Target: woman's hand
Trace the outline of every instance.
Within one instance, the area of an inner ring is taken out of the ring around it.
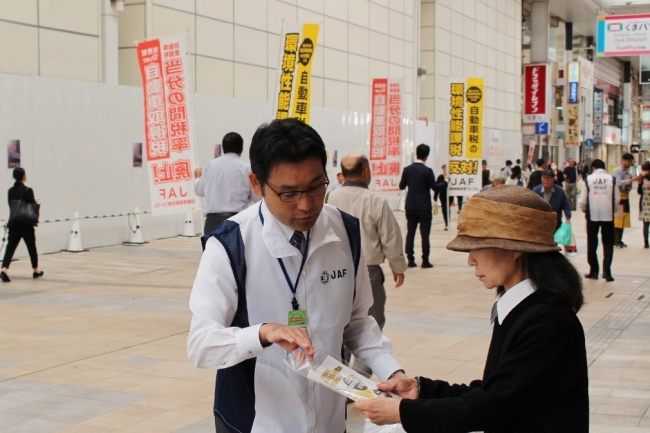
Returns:
[[[401,400],[381,397],[370,400],[360,400],[355,403],[355,408],[364,414],[373,424],[378,425],[395,424],[401,422],[399,410],[400,402]]]
[[[403,376],[391,379],[385,382],[381,383],[377,386],[379,390],[396,394],[403,398],[410,399],[417,399],[419,390],[418,384],[417,380]]]

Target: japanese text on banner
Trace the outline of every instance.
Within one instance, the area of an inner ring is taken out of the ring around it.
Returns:
[[[384,78],[373,79],[372,94],[372,116],[370,136],[370,146],[369,159],[371,164],[372,184],[372,189],[381,192],[399,192],[399,177],[401,173],[402,143],[402,107],[403,97],[401,80],[396,80]]]
[[[450,106],[449,135],[449,168],[450,179],[448,190],[450,195],[470,196],[480,191],[481,185],[481,177],[479,166],[482,155],[482,145],[483,135],[482,128],[484,87],[482,78],[469,78],[466,85],[465,80],[452,80],[449,85],[450,91],[449,102]]]
[[[276,119],[282,119],[290,117],[297,118],[306,123],[310,123],[311,79],[311,69],[317,44],[319,25],[315,24],[289,24],[284,26],[281,41],[279,72],[279,85],[273,110],[273,114]]]
[[[186,44],[184,34],[138,43],[137,51],[143,82],[144,97],[146,157],[148,161],[152,215],[161,215],[186,212],[198,208],[192,185],[194,164],[195,160],[190,131],[190,125],[192,109],[192,92],[188,77]]]

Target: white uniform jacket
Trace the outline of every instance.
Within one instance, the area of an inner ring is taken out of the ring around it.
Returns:
[[[585,187],[581,191],[578,202],[582,210],[586,213],[586,217],[588,221],[600,221],[604,222],[613,221],[620,199],[619,188],[614,188],[615,182],[615,178],[607,173],[604,169],[596,169],[593,173],[588,176],[585,183]]]
[[[259,328],[264,323],[287,324],[292,294],[277,259],[281,258],[293,283],[299,270],[302,256],[288,241],[294,231],[276,220],[262,201],[231,218],[239,227],[245,248],[246,273],[245,294],[248,327],[231,327],[238,305],[237,286],[227,253],[220,241],[213,237],[208,238],[190,297],[190,308],[193,314],[188,340],[188,356],[195,366],[220,370],[215,397],[215,413],[234,431],[293,433],[321,432],[344,433],[345,398],[289,370],[282,362],[288,353],[277,344],[263,349],[259,339]],[[309,334],[313,340],[318,340],[333,354],[340,354],[343,342],[353,354],[367,363],[382,381],[401,368],[390,352],[390,344],[368,312],[373,300],[366,264],[361,253],[356,280],[349,240],[340,212],[330,205],[325,205],[311,233],[308,256],[296,293],[298,303],[307,313]]]

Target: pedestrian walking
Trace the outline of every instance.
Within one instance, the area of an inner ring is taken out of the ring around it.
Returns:
[[[435,191],[447,185],[447,181],[437,185],[433,170],[425,165],[427,159],[430,153],[430,147],[424,144],[419,144],[416,149],[416,161],[404,169],[399,185],[400,190],[408,189],[405,205],[407,224],[407,235],[405,248],[408,260],[408,267],[417,267],[414,255],[414,239],[418,224],[420,228],[422,250],[422,268],[432,268],[433,264],[429,263],[430,245],[429,237],[432,219],[432,208],[431,191]]]
[[[628,246],[623,242],[624,229],[631,227],[629,193],[632,188],[632,183],[642,181],[643,175],[634,176],[629,172],[629,168],[634,164],[634,156],[629,153],[625,153],[622,157],[621,164],[614,170],[613,175],[616,179],[616,183],[620,194],[620,201],[618,204],[620,208],[617,213],[617,216],[614,222],[615,232],[615,246],[618,248],[624,248]]]
[[[639,181],[638,192],[641,198],[640,209],[640,218],[643,223],[643,228],[644,248],[646,249],[650,248],[648,240],[650,225],[650,162],[647,162],[642,165],[642,173],[643,177],[641,181]]]
[[[21,217],[20,213],[20,207],[28,206],[35,210],[33,205],[37,204],[33,190],[25,185],[27,178],[25,170],[20,167],[16,167],[13,171],[14,185],[8,191],[8,201],[10,209],[10,215],[8,225],[8,238],[7,245],[0,273],[0,279],[5,283],[10,282],[9,273],[9,267],[16,249],[21,239],[25,242],[29,254],[33,272],[32,274],[33,278],[40,278],[44,273],[38,269],[38,257],[36,245],[35,230],[38,220],[38,214],[35,212],[36,220],[29,221]]]
[[[572,215],[569,201],[563,189],[554,183],[555,176],[552,170],[544,170],[542,173],[542,184],[533,189],[533,191],[549,203],[553,211],[556,212],[557,216],[556,230],[561,226],[562,220],[562,213],[564,213],[567,223],[570,223],[571,217]]]
[[[578,189],[577,184],[578,178],[580,173],[574,159],[570,157],[569,161],[569,165],[563,170],[564,180],[564,189],[569,200],[571,208],[571,210],[576,211]]]

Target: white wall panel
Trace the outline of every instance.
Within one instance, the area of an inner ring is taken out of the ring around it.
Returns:
[[[0,19],[36,25],[38,21],[38,15],[37,0],[22,0],[18,1],[14,0],[0,0]]]
[[[99,35],[99,1],[85,0],[38,0],[39,21],[39,25],[45,27],[95,35]]]
[[[40,29],[40,74],[44,76],[67,78],[95,82],[99,81],[99,41],[97,37]]]

